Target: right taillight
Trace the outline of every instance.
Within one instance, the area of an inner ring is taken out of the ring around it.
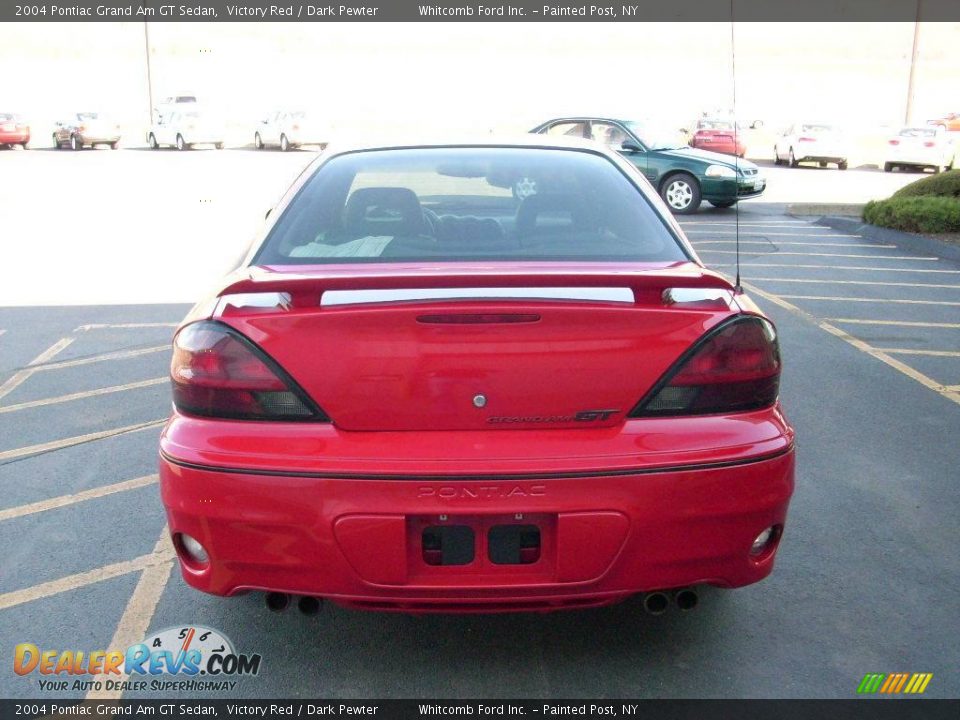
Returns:
[[[690,415],[748,411],[773,406],[778,395],[781,364],[775,328],[771,323],[761,317],[747,316],[728,321],[709,332],[674,365],[631,413],[631,417]]]
[[[329,421],[327,417],[285,372],[251,341],[227,326],[217,322],[204,321],[185,326],[175,337],[171,371],[174,404],[179,411],[193,415],[246,420]]]

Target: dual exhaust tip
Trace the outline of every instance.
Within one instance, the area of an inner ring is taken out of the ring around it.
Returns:
[[[697,607],[699,600],[698,592],[691,588],[682,588],[672,591],[656,591],[645,594],[643,598],[643,608],[650,615],[661,615],[666,612],[672,602],[676,604],[678,609],[685,612],[690,611]]]
[[[274,613],[282,613],[289,607],[293,600],[293,596],[287,593],[275,592],[268,592],[265,597],[265,603],[267,608]],[[310,596],[300,596],[297,600],[297,607],[301,614],[308,616],[312,616],[318,614],[322,606],[322,601],[318,598]]]
[[[665,614],[673,601],[679,610],[686,612],[695,609],[699,602],[698,592],[691,588],[682,588],[672,591],[656,591],[644,594],[643,601],[644,610],[649,614],[655,616]],[[275,592],[268,592],[265,597],[266,608],[275,613],[281,613],[288,609],[293,600],[293,596],[287,593]],[[312,596],[298,596],[296,605],[300,613],[306,616],[312,616],[318,614],[322,607],[322,600]]]

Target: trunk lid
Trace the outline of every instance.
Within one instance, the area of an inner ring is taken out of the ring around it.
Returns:
[[[728,281],[690,262],[667,267],[627,270],[622,265],[588,272],[574,266],[498,271],[487,266],[403,269],[370,266],[254,269],[252,276],[236,280],[220,293],[218,317],[254,341],[288,372],[341,429],[355,431],[586,428],[618,426],[675,360],[711,327],[736,311]],[[691,288],[693,302],[664,303],[667,288]],[[255,306],[272,292],[289,299],[284,308]],[[701,295],[721,296],[719,300],[702,300]]]

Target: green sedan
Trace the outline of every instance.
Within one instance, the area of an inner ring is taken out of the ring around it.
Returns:
[[[672,212],[679,214],[695,213],[703,199],[720,208],[729,208],[740,200],[759,196],[765,191],[766,181],[755,164],[726,155],[692,148],[661,138],[652,126],[642,122],[593,117],[555,118],[529,131],[536,134],[565,135],[596,140],[614,148],[633,163],[647,178],[657,190]],[[515,188],[514,192],[524,192],[523,188]]]

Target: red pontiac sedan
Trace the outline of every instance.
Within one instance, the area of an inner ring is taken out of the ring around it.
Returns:
[[[739,131],[732,120],[718,119],[701,119],[697,123],[689,144],[695,148],[733,155],[743,158],[746,153],[746,146]]]
[[[18,116],[10,113],[0,112],[0,148],[15,145],[20,145],[26,149],[30,139],[30,127]]]
[[[723,277],[704,267],[659,197],[633,164],[589,141],[537,136],[510,142],[327,149],[292,186],[242,264],[190,313],[176,333],[171,370],[174,412],[161,437],[161,491],[184,579],[196,589],[219,595],[266,590],[268,607],[283,610],[294,596],[306,613],[323,599],[358,608],[412,612],[549,610],[604,605],[640,593],[649,612],[695,605],[697,584],[736,587],[759,581],[772,571],[794,483],[794,434],[777,401],[781,362],[774,325]],[[510,190],[521,178],[533,179],[536,192],[518,200]]]

